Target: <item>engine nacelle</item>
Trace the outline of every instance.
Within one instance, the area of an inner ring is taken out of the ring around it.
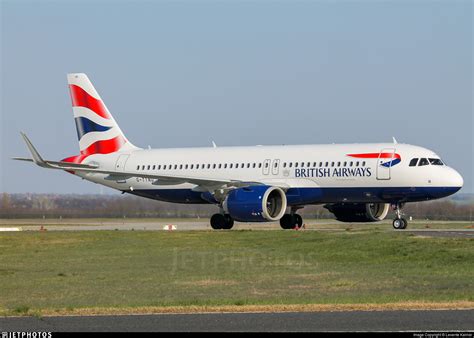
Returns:
[[[285,213],[287,205],[287,201],[285,193],[281,188],[268,186],[256,186],[258,185],[236,189],[231,191],[230,191],[223,203],[223,207],[226,213],[230,214],[233,219],[244,222],[253,222],[276,221],[280,219]]]
[[[325,205],[324,207],[334,214],[337,220],[344,222],[375,222],[383,220],[387,216],[389,209],[389,203],[338,203],[336,204]]]

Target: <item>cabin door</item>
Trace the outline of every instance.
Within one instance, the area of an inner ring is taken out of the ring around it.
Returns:
[[[391,176],[391,168],[393,160],[395,156],[395,149],[393,148],[384,148],[386,149],[382,149],[378,156],[377,163],[376,171],[378,180],[390,180]]]

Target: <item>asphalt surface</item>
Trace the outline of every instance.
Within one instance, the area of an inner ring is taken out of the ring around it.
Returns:
[[[0,318],[0,331],[70,331],[87,331],[92,332],[103,331],[182,331],[186,332],[193,331],[321,331],[455,331],[474,331],[474,310],[431,310],[429,311],[360,311],[338,312],[286,313],[224,313],[190,314],[127,315],[119,316],[76,316],[54,317],[4,317]]]

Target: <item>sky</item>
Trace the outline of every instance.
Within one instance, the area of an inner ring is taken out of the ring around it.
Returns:
[[[129,140],[140,147],[183,147],[210,146],[213,140],[220,146],[244,145],[391,142],[393,136],[401,143],[415,144],[434,150],[446,163],[459,171],[465,180],[464,192],[474,192],[473,143],[473,3],[468,1],[107,1],[1,1],[1,69],[0,192],[87,193],[112,192],[66,173],[42,169],[28,163],[12,161],[12,156],[29,156],[19,132],[25,131],[45,158],[55,160],[78,154],[78,145],[66,79],[67,72],[86,72]]]

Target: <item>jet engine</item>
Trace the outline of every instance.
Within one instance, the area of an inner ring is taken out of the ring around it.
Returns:
[[[255,222],[276,221],[280,219],[285,213],[287,205],[287,199],[285,193],[281,188],[262,185],[256,185],[237,189],[236,189],[229,192],[223,203],[224,211],[230,215],[235,220],[243,222]]]
[[[389,203],[337,203],[335,204],[328,204],[324,206],[328,210],[335,215],[336,219],[343,222],[375,222],[383,220],[387,216],[389,209]]]

